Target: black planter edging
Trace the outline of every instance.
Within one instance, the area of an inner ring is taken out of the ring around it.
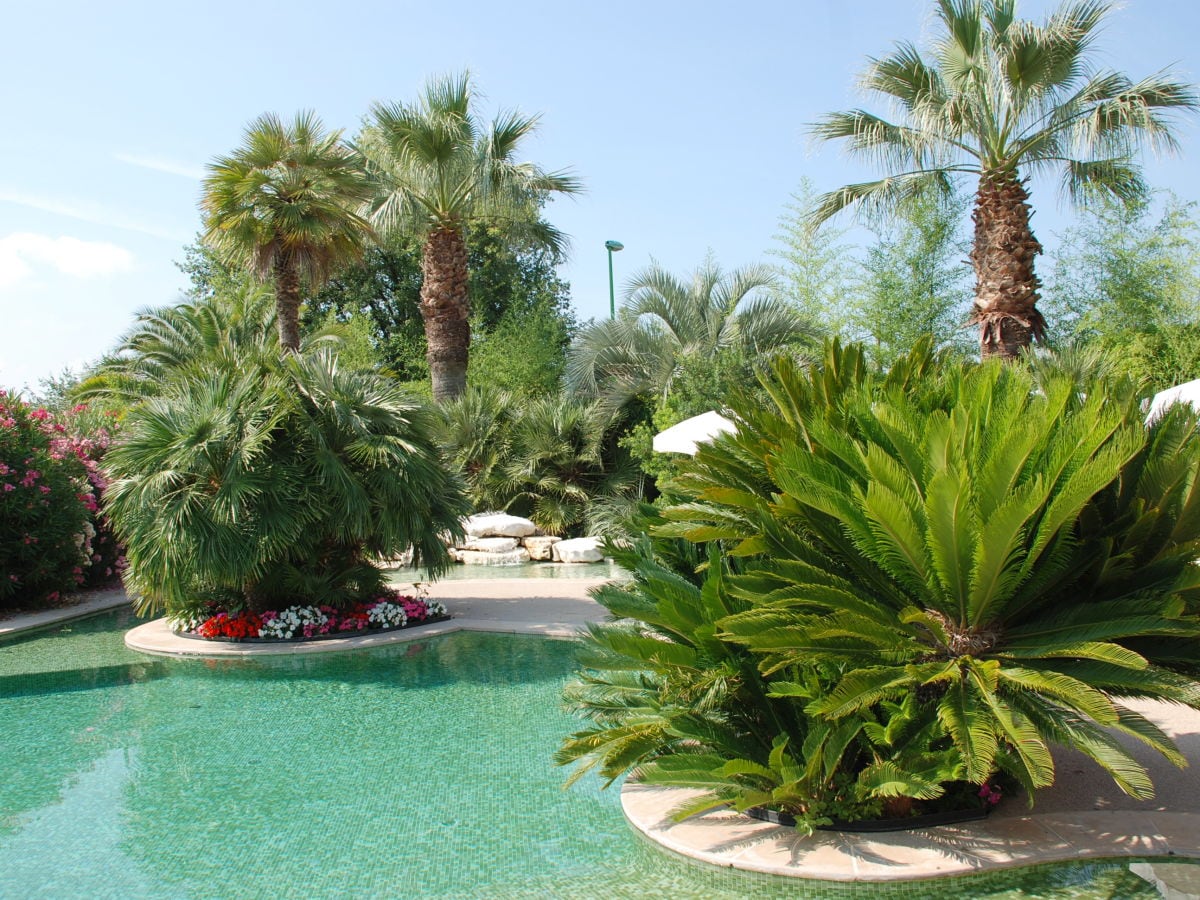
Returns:
[[[981,820],[987,817],[991,809],[981,807],[973,809],[955,810],[908,817],[852,821],[834,820],[830,825],[818,826],[818,830],[855,833],[878,833],[911,830]],[[793,828],[797,822],[792,815],[762,807],[750,807],[743,813],[755,819]]]
[[[450,620],[450,615],[428,617],[418,622],[412,622],[401,627],[377,627],[352,631],[344,631],[306,637],[280,638],[257,638],[205,637],[193,632],[179,631],[173,633],[180,637],[210,643],[280,644],[288,644],[329,640],[364,636],[401,631]]]

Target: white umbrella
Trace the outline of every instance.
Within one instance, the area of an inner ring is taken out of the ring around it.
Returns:
[[[655,435],[652,445],[655,452],[672,452],[693,455],[697,452],[697,444],[710,441],[719,434],[736,432],[736,425],[730,420],[714,411],[687,419]]]
[[[1167,409],[1175,403],[1185,402],[1200,410],[1200,378],[1162,391],[1153,396],[1146,419],[1146,424],[1150,425],[1164,414]]]

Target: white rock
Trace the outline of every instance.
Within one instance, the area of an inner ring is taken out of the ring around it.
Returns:
[[[508,537],[490,537],[488,538],[469,538],[460,544],[458,549],[469,551],[476,551],[492,553],[505,553],[516,549],[521,546],[521,542],[518,538]]]
[[[600,539],[592,537],[580,538],[560,541],[554,544],[552,548],[553,560],[560,562],[578,563],[602,561],[604,557],[600,547]]]
[[[523,537],[536,534],[538,529],[530,520],[502,513],[487,513],[471,516],[464,520],[464,528],[469,538],[486,537]]]
[[[539,561],[549,561],[553,559],[552,547],[563,539],[556,536],[530,536],[522,539],[522,543],[529,554],[531,559]]]
[[[496,553],[479,551],[465,550],[456,551],[459,562],[469,565],[496,566],[502,566],[517,565],[529,562],[530,558],[528,553],[523,547],[508,551]]]

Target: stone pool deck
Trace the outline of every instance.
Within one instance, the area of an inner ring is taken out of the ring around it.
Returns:
[[[683,799],[684,791],[626,783],[621,797],[625,815],[640,833],[669,850],[708,863],[806,879],[870,882],[928,879],[1067,860],[1153,856],[1155,862],[1137,866],[1144,878],[1170,886],[1175,897],[1200,897],[1200,865],[1172,865],[1172,859],[1200,859],[1200,712],[1153,702],[1130,703],[1169,733],[1192,765],[1181,771],[1133,742],[1123,740],[1149,769],[1158,793],[1156,800],[1139,802],[1122,794],[1102,771],[1076,753],[1056,752],[1057,784],[1041,793],[1032,811],[1019,797],[1007,798],[986,821],[876,835],[821,832],[811,837],[727,811],[712,812],[677,824],[669,820],[669,810]],[[429,595],[446,603],[452,617],[449,621],[397,632],[294,645],[247,645],[200,642],[172,635],[161,620],[134,628],[125,643],[144,652],[173,656],[241,656],[266,653],[328,652],[414,640],[461,630],[472,630],[570,637],[588,622],[602,619],[605,611],[586,594],[600,579],[483,579],[432,584]],[[0,637],[107,610],[127,602],[120,590],[93,597],[85,605],[0,621]]]

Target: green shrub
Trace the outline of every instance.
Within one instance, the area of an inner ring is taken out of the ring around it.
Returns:
[[[448,471],[434,442],[434,421],[427,409],[378,376],[340,371],[332,354],[317,352],[243,367],[213,366],[206,376],[169,383],[162,394],[130,411],[121,442],[108,454],[110,514],[128,547],[129,579],[143,607],[182,614],[214,599],[229,608],[263,609],[298,604],[346,606],[380,590],[383,576],[373,561],[413,549],[417,562],[435,573],[449,562],[440,534],[456,532],[467,509],[458,481]]]
[[[751,654],[764,695],[739,742],[693,740],[686,761],[666,739],[604,757],[608,774],[636,766],[648,780],[705,787],[710,801],[789,806],[810,817],[850,784],[852,801],[881,801],[892,811],[939,797],[964,782],[982,789],[999,773],[1019,781],[1031,797],[1055,778],[1050,746],[1071,747],[1091,757],[1135,798],[1153,794],[1149,776],[1118,737],[1134,738],[1182,764],[1170,739],[1123,701],[1151,697],[1200,707],[1200,686],[1184,673],[1200,658],[1200,579],[1193,561],[1200,555],[1200,439],[1191,410],[1175,409],[1148,431],[1128,383],[1082,382],[1045,365],[1038,380],[1017,365],[952,363],[920,346],[885,373],[869,367],[860,347],[829,346],[824,365],[803,373],[783,359],[764,383],[770,406],[735,405],[740,431],[703,447],[672,485],[685,500],[665,510],[657,538],[718,543],[736,567],[724,576],[717,556],[709,564],[713,610],[705,618],[689,613],[668,627],[683,638]],[[663,616],[681,609],[677,584],[645,582],[641,608],[627,610],[637,629],[663,629]],[[588,679],[645,669],[628,653],[622,668],[600,659]],[[602,698],[582,697],[579,705],[608,724]],[[700,684],[715,671],[706,663],[686,677]],[[781,704],[797,725],[781,729]],[[583,758],[577,743],[565,755]]]

